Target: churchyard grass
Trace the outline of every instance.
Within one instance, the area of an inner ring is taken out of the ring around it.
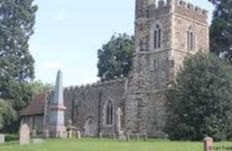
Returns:
[[[154,140],[140,141],[122,142],[104,139],[98,140],[100,139],[87,139],[77,140],[71,139],[73,140],[46,140],[41,144],[20,145],[7,143],[3,145],[0,145],[0,151],[203,151],[203,143],[201,142],[180,142],[161,140]],[[232,143],[227,142],[225,143],[216,143],[215,146],[232,146]]]

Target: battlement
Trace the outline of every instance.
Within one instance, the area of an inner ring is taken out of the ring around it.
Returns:
[[[198,22],[199,23],[201,23],[207,25],[208,23],[208,11],[197,6],[194,6],[194,5],[183,0],[174,0],[173,4],[174,6],[174,13],[177,15],[187,18],[191,19]]]
[[[208,11],[197,6],[194,6],[194,5],[183,0],[175,0],[175,6],[186,10],[192,12],[190,13],[195,13],[199,15],[202,15],[207,17],[208,15]]]
[[[163,0],[155,1],[148,3],[145,6],[145,0],[140,0],[140,4],[138,0],[136,15],[137,13],[136,17],[137,19],[142,18],[147,18],[158,17],[162,15],[168,14],[170,13],[172,8],[174,8],[174,12],[180,15],[196,19],[200,22],[202,22],[206,23],[207,21],[208,15],[208,11],[192,4],[187,2],[183,0]]]
[[[85,90],[93,88],[97,88],[110,86],[115,84],[124,82],[125,80],[125,78],[120,78],[116,79],[107,81],[98,81],[95,83],[85,85],[77,86],[72,86],[64,88],[64,93],[71,93]]]

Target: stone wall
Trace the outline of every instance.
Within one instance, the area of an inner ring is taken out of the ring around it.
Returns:
[[[209,12],[197,6],[195,6],[190,3],[188,3],[182,0],[175,0],[175,8],[174,13],[176,13],[176,14],[181,16],[184,17],[188,18],[195,22],[198,22],[202,24],[202,23],[207,24],[208,13]]]
[[[133,62],[133,71],[130,73],[128,81],[128,90],[126,94],[127,97],[126,102],[126,131],[133,133],[147,134],[148,136],[163,137],[165,136],[163,129],[165,124],[166,116],[165,101],[166,103],[165,95],[166,91],[172,80],[174,80],[179,68],[183,63],[184,59],[189,55],[195,54],[198,50],[208,51],[209,47],[209,42],[207,18],[207,11],[180,0],[175,0],[159,1],[158,5],[150,3],[155,1],[143,0],[137,0],[136,10],[135,33],[135,47],[136,51]],[[154,48],[154,30],[157,25],[159,25],[161,30],[161,48]],[[193,31],[194,37],[194,50],[191,52],[187,50],[187,33],[190,27]]]
[[[165,96],[166,90],[159,90],[161,91],[156,91],[149,93],[149,99],[150,101],[148,105],[148,111],[147,115],[146,124],[147,135],[150,137],[155,137],[164,138],[165,136],[164,129],[166,118],[165,98]]]
[[[133,59],[133,69],[130,73],[128,78],[96,83],[90,85],[64,88],[64,103],[67,108],[65,112],[65,125],[68,126],[71,120],[73,125],[81,131],[82,135],[91,136],[96,136],[100,133],[107,136],[116,132],[116,112],[119,106],[122,110],[123,114],[121,126],[126,133],[146,134],[151,137],[165,137],[163,130],[166,121],[165,94],[167,89],[175,78],[177,72],[182,65],[184,60],[188,55],[192,55],[201,50],[207,52],[209,49],[209,30],[207,22],[207,11],[191,4],[180,0],[170,0],[164,1],[160,0],[157,5],[154,0],[136,0],[135,42],[135,53]],[[47,130],[49,125],[50,112],[49,107],[53,98],[53,93],[48,93],[45,105],[44,118],[35,116],[33,117],[27,116],[23,121],[33,128]],[[113,107],[113,121],[112,125],[106,125],[106,106],[107,102],[111,102]],[[158,26],[160,27],[161,35],[161,47],[154,49],[154,29]],[[187,49],[187,34],[190,27],[194,35],[193,48],[191,51]]]
[[[21,125],[26,124],[28,125],[31,131],[35,130],[37,131],[41,131],[39,132],[43,131],[44,127],[43,128],[44,116],[42,115],[34,115],[32,116],[26,116],[22,117],[21,121]]]
[[[143,5],[143,9],[153,9],[148,12],[152,13],[146,17],[136,18],[135,25],[135,37],[136,51],[133,62],[133,70],[130,74],[128,81],[128,88],[126,104],[126,123],[127,131],[133,133],[145,134],[151,137],[160,137],[164,136],[163,128],[165,121],[165,102],[164,93],[169,83],[169,73],[170,68],[169,65],[171,49],[172,21],[170,12],[171,6],[169,0],[168,3],[164,3],[160,2],[157,7],[155,6],[151,7],[150,5],[144,6]],[[154,31],[157,24],[161,30],[161,48],[154,48]],[[140,44],[142,40],[143,45]],[[136,11],[143,10],[141,9]]]
[[[172,56],[175,63],[175,73],[177,73],[179,69],[182,65],[184,60],[188,55],[192,55],[198,52],[199,51],[208,52],[209,50],[209,29],[207,21],[207,11],[200,8],[189,3],[187,3],[183,1],[179,1],[175,0],[175,9],[173,17],[173,31],[172,48],[173,46],[172,52]],[[187,33],[190,28],[192,29],[194,35],[193,46],[194,49],[190,51],[188,50],[187,49]]]
[[[92,129],[87,132],[92,134],[90,136],[97,136],[100,131],[103,135],[107,135],[111,133],[115,133],[115,117],[112,126],[106,126],[104,120],[105,112],[104,114],[105,105],[107,101],[111,101],[113,105],[113,116],[116,117],[116,108],[120,107],[124,108],[124,97],[125,79],[120,79],[111,81],[84,86],[79,87],[75,87],[65,88],[64,93],[64,97],[65,105],[67,109],[65,113],[66,126],[69,120],[72,120],[74,126],[79,128],[84,135],[90,135],[86,133],[87,129]],[[124,125],[124,121],[122,124]]]

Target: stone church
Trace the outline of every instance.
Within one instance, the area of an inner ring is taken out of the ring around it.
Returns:
[[[166,118],[165,99],[165,92],[171,85],[179,68],[182,64],[186,56],[192,55],[199,51],[203,51],[207,52],[209,49],[209,38],[208,15],[207,11],[184,1],[180,0],[159,0],[157,3],[156,0],[136,0],[135,23],[135,51],[133,59],[133,69],[127,78],[120,78],[115,80],[103,82],[98,82],[91,85],[62,88],[62,76],[61,72],[58,73],[55,91],[38,95],[21,114],[22,124],[26,123],[30,126],[31,130],[36,130],[39,134],[49,130],[50,135],[57,135],[57,132],[65,131],[67,125],[71,124],[75,127],[85,136],[99,136],[100,134],[106,136],[121,133],[135,135],[145,135],[151,137],[165,137],[163,130]]]

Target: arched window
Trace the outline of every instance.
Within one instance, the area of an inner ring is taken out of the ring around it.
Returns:
[[[187,32],[187,50],[189,51],[193,51],[194,49],[194,35],[193,31],[191,27],[190,26]]]
[[[113,125],[113,105],[111,101],[108,101],[105,107],[105,124],[108,126]]]
[[[154,32],[154,49],[162,48],[161,47],[161,29],[159,25],[156,25]]]

